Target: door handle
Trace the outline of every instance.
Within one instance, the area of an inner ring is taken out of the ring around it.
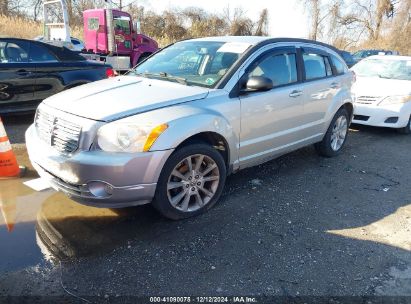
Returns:
[[[338,82],[332,82],[330,86],[331,88],[336,89],[340,87],[340,86]]]
[[[289,97],[293,97],[294,98],[302,95],[302,91],[297,90],[293,90],[289,95]]]
[[[20,76],[26,76],[30,74],[31,74],[31,72],[23,69],[19,70],[18,69],[17,74]]]

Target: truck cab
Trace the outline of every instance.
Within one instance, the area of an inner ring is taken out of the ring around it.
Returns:
[[[133,26],[133,21],[131,15],[123,11],[112,9],[93,9],[84,11],[83,15],[84,21],[84,35],[86,52],[85,56],[90,59],[105,61],[113,66],[118,71],[127,70],[134,66],[140,61],[155,52],[158,48],[157,42],[147,36],[137,33]]]

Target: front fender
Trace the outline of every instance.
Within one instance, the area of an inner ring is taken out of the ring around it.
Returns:
[[[187,139],[199,133],[210,132],[216,133],[224,138],[228,145],[230,163],[236,162],[238,156],[237,152],[238,148],[238,140],[239,136],[234,130],[227,119],[219,113],[212,110],[186,105],[179,106],[161,109],[142,114],[142,116],[149,115],[155,119],[156,123],[167,123],[169,127],[160,136],[151,147],[150,151],[174,149]]]

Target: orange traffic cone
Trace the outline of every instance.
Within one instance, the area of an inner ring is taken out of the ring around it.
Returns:
[[[19,176],[21,171],[17,163],[17,161],[12,149],[11,145],[6,133],[6,132],[2,121],[0,117],[0,178],[15,177]]]

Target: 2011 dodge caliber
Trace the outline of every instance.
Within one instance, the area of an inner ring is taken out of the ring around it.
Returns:
[[[48,179],[54,188],[67,194],[74,200],[87,205],[115,208],[151,203],[165,216],[172,219],[182,219],[202,213],[212,207],[221,195],[227,175],[242,169],[262,163],[288,152],[313,143],[320,154],[329,157],[337,155],[342,149],[346,140],[353,109],[350,91],[353,77],[337,50],[325,44],[303,39],[255,37],[211,37],[178,42],[167,47],[140,64],[126,75],[89,84],[60,93],[44,100],[37,110],[34,123],[26,132],[27,149],[33,165],[42,177]]]

